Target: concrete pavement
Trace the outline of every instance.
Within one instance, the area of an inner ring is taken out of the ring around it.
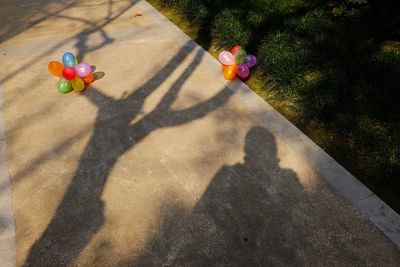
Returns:
[[[0,71],[4,136],[2,142],[7,163],[2,163],[1,200],[11,194],[12,210],[1,209],[10,219],[0,225],[9,242],[1,242],[0,256],[4,265],[47,266],[161,266],[258,266],[273,265],[398,266],[400,262],[400,249],[321,176],[321,171],[282,136],[276,132],[217,77],[223,76],[206,63],[208,55],[191,42],[178,42],[176,36],[146,14],[141,6],[127,0],[1,1]],[[57,78],[47,73],[47,64],[62,57],[66,51],[73,52],[79,60],[96,66],[96,71],[106,74],[81,93],[60,94],[56,88]],[[361,189],[358,200],[371,196]],[[236,80],[228,86],[240,86]]]

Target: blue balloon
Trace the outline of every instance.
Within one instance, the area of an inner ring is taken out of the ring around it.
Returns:
[[[76,63],[76,61],[75,57],[72,53],[68,52],[64,54],[62,60],[65,68],[66,67],[75,67]]]

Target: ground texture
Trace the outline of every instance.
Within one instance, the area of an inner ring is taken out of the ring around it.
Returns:
[[[199,64],[204,50],[195,50],[195,57],[187,53],[190,47],[179,45],[171,36],[130,1],[87,0],[83,1],[1,1],[1,22],[7,34],[2,35],[0,46],[3,115],[8,148],[7,152],[12,192],[12,205],[15,217],[17,264],[28,266],[98,265],[103,266],[158,266],[163,265],[184,266],[254,266],[277,265],[394,266],[400,263],[400,250],[358,212],[353,206],[322,179],[316,171],[253,113],[204,66]],[[49,61],[60,60],[65,51],[75,52],[79,61],[95,65],[100,78],[82,93],[60,94],[56,88],[57,78],[46,72]]]

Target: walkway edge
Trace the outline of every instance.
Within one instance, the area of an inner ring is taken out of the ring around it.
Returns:
[[[400,216],[384,202],[331,157],[265,101],[254,92],[245,84],[237,79],[230,81],[225,80],[221,72],[221,67],[219,62],[205,50],[202,59],[197,58],[209,71],[211,75],[216,75],[219,81],[228,88],[263,121],[267,124],[267,128],[279,136],[300,155],[306,160],[334,187],[345,197],[353,203],[355,207],[379,229],[400,248]],[[130,0],[135,4],[155,22],[168,31],[175,39],[179,44],[183,45],[187,48],[187,52],[195,57],[196,53],[201,47],[147,2],[143,0]]]
[[[15,235],[14,215],[13,213],[11,201],[11,192],[9,171],[8,166],[7,151],[7,147],[5,129],[3,118],[3,113],[1,83],[1,78],[0,81],[0,183],[3,187],[4,184],[4,190],[0,194],[0,266],[16,266],[16,258]]]

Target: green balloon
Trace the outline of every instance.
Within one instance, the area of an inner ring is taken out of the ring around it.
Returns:
[[[246,60],[247,54],[245,50],[244,49],[240,49],[236,51],[234,55],[234,59],[236,64],[241,64],[245,62]]]
[[[71,91],[71,81],[69,80],[67,80],[63,77],[61,77],[58,82],[57,85],[57,89],[58,87],[59,92],[63,93],[67,93],[67,92]]]

